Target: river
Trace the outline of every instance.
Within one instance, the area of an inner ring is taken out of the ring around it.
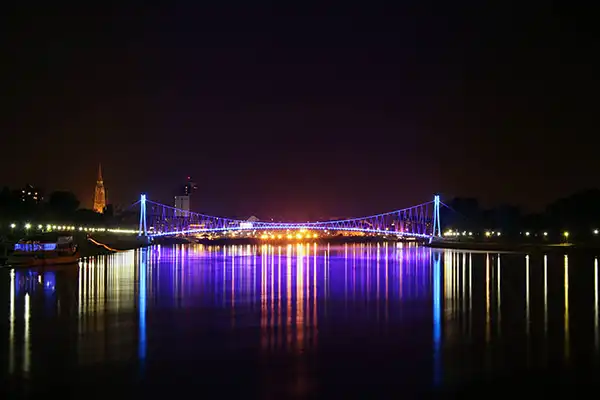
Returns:
[[[300,244],[277,246],[211,246],[195,245],[159,246],[84,259],[77,265],[45,269],[0,269],[0,306],[6,323],[0,325],[3,389],[13,399],[61,393],[91,398],[117,393],[129,396],[175,395],[218,396],[240,395],[255,398],[323,397],[358,398],[394,397],[476,390],[522,394],[521,384],[539,390],[538,382],[547,389],[558,383],[589,384],[600,363],[598,258],[585,253],[536,255],[438,250],[405,243],[334,245]]]

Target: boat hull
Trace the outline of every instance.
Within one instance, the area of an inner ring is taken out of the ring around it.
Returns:
[[[80,257],[78,253],[70,255],[51,257],[44,258],[21,256],[12,256],[7,259],[6,264],[7,266],[18,267],[31,267],[51,265],[70,264],[77,263]]]

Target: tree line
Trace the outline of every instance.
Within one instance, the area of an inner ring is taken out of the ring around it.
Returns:
[[[130,220],[135,222],[134,213],[115,210],[113,206],[109,204],[101,215],[90,209],[82,208],[81,203],[75,194],[69,191],[54,191],[42,200],[34,200],[29,196],[23,196],[22,190],[12,190],[5,186],[0,191],[0,222],[4,224],[25,221],[35,223],[62,223],[98,225],[103,224],[126,223]]]
[[[527,231],[534,233],[545,231],[553,234],[568,231],[570,235],[588,236],[600,227],[600,189],[592,189],[579,192],[567,197],[559,199],[547,205],[543,211],[536,213],[528,213],[523,211],[521,207],[513,205],[503,205],[492,208],[483,208],[476,198],[455,198],[445,203],[448,207],[442,206],[440,210],[441,221],[445,230],[452,229],[454,230],[480,232],[484,230],[493,230],[502,232],[502,235],[515,236]]]

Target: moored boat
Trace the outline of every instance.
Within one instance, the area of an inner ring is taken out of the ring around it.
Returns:
[[[9,266],[33,267],[39,266],[76,263],[80,257],[77,247],[73,240],[73,236],[55,235],[39,235],[41,236],[30,237],[19,240],[14,246],[14,250],[5,263]]]

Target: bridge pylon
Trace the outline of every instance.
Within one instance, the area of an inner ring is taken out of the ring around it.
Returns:
[[[441,232],[440,213],[439,214],[440,206],[440,195],[435,193],[434,198],[433,223],[433,230],[431,238],[440,237],[442,236]]]
[[[139,231],[138,235],[141,236],[147,236],[147,232],[146,211],[146,194],[141,194],[140,201],[140,212]]]

